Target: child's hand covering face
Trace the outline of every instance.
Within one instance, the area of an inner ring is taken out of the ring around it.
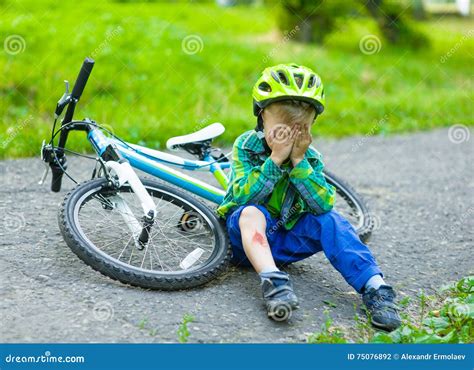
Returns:
[[[269,132],[265,134],[265,138],[269,146],[272,151],[271,157],[274,162],[278,165],[280,165],[289,157],[292,150],[297,133],[296,125],[290,126],[283,124],[278,124],[273,127]]]
[[[271,158],[276,164],[280,165],[289,157],[292,162],[293,166],[296,166],[304,157],[306,151],[312,142],[312,138],[308,124],[300,124],[296,123],[291,126],[284,124],[275,125],[265,136],[267,142],[272,151]]]
[[[309,125],[305,124],[306,125],[295,125],[297,133],[296,133],[294,141],[292,150],[290,156],[293,166],[296,166],[300,161],[304,159],[305,153],[309,146],[312,142],[312,137],[310,132]]]

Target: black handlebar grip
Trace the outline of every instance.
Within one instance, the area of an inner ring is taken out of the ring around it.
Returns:
[[[82,94],[86,84],[91,72],[94,65],[94,60],[88,57],[84,60],[84,61],[73,88],[71,95],[73,99],[79,100]]]

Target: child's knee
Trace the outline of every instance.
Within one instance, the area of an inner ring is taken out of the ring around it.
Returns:
[[[264,226],[266,222],[265,216],[261,210],[254,206],[250,205],[243,208],[240,214],[239,221],[239,225],[259,225],[263,223]]]

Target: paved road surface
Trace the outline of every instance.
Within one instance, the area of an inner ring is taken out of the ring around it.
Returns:
[[[301,300],[301,306],[288,323],[276,323],[267,319],[261,305],[259,280],[252,271],[232,268],[226,275],[202,288],[190,291],[170,292],[148,291],[114,282],[89,268],[68,249],[59,232],[56,217],[58,204],[72,184],[67,180],[62,193],[52,194],[47,186],[36,185],[43,168],[38,159],[0,161],[0,211],[2,215],[0,226],[0,313],[1,321],[0,342],[176,342],[178,325],[186,313],[196,318],[189,326],[191,342],[303,342],[308,334],[319,329],[324,320],[324,310],[329,309],[336,325],[353,327],[354,304],[360,304],[360,299],[329,264],[322,253],[288,268],[294,278],[295,288]],[[446,128],[436,131],[388,137],[356,137],[338,141],[317,139],[314,144],[325,156],[326,166],[353,185],[367,200],[378,220],[378,227],[369,244],[386,275],[402,296],[415,296],[420,289],[428,291],[473,272],[474,206],[474,138],[457,144],[451,141]],[[87,179],[91,165],[87,160],[75,160],[73,173],[81,179]],[[329,307],[322,301],[332,301],[337,307]]]

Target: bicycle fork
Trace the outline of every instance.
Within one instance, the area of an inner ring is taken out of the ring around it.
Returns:
[[[105,162],[105,166],[116,186],[121,187],[126,183],[130,186],[140,203],[144,213],[142,224],[137,220],[127,203],[120,195],[116,195],[111,198],[134,237],[138,249],[143,249],[149,241],[150,232],[155,219],[156,211],[156,205],[137,175],[127,160],[123,159],[118,161],[109,161]]]

